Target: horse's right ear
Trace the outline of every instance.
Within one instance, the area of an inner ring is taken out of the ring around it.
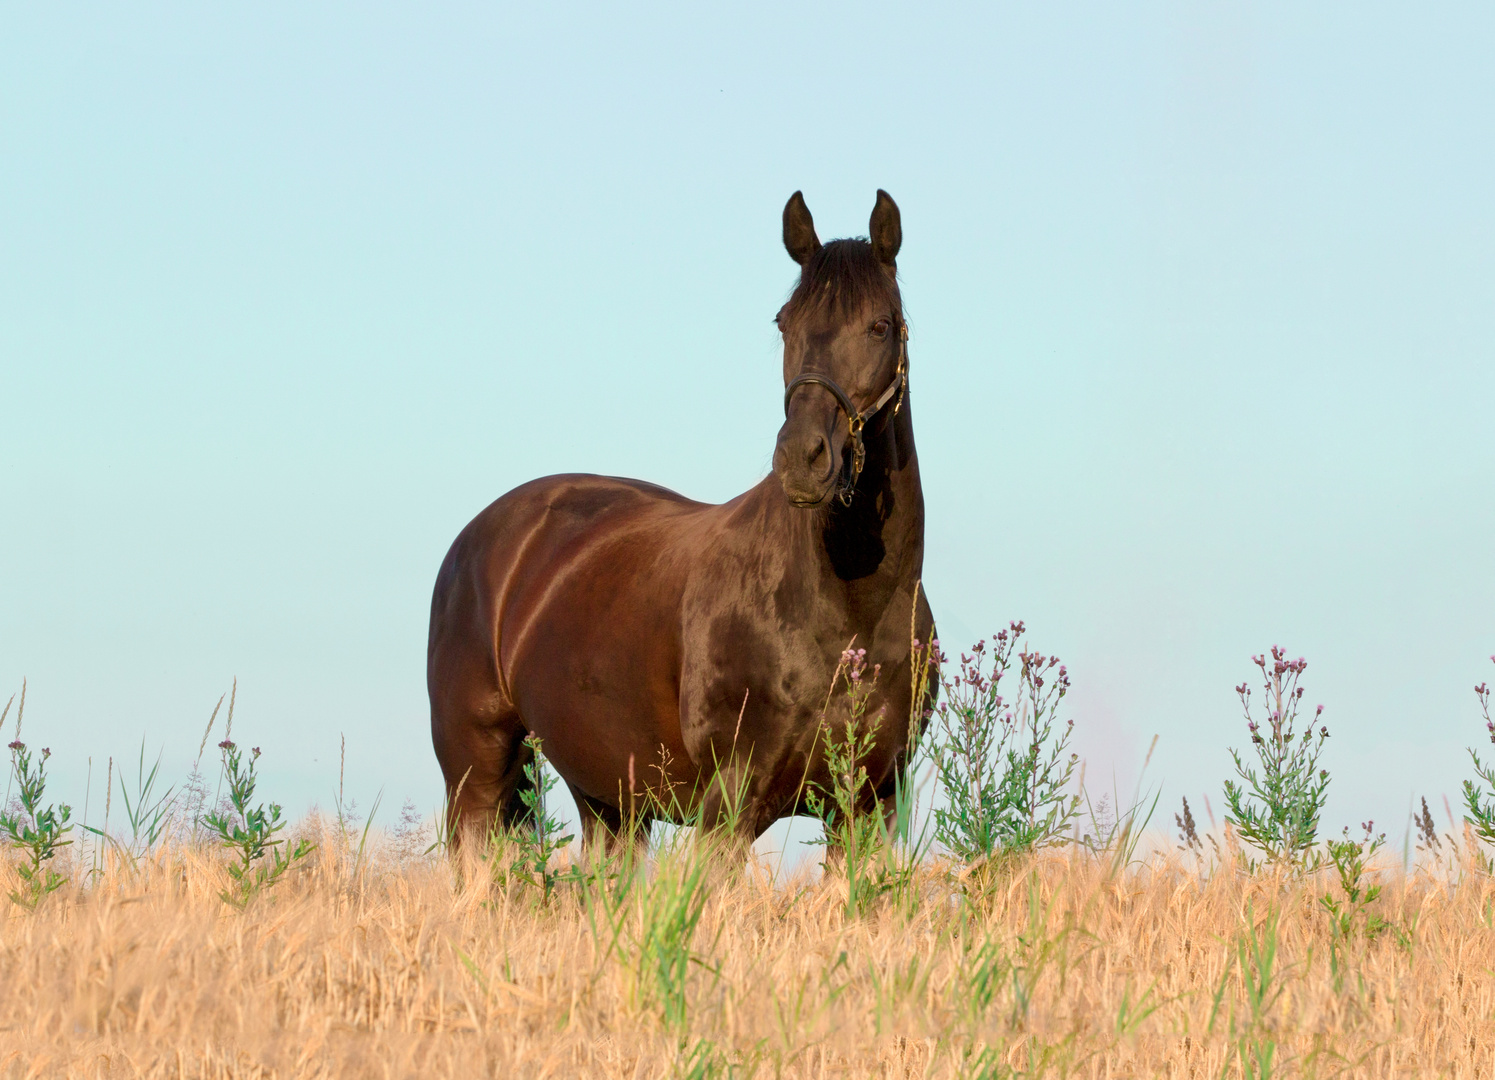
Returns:
[[[800,191],[796,191],[787,202],[783,212],[783,243],[789,255],[803,268],[822,246],[816,235],[812,217]]]

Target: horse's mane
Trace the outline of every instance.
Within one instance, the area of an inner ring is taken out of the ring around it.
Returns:
[[[893,314],[902,317],[901,299],[894,276],[875,256],[870,242],[860,238],[832,240],[817,250],[804,267],[799,283],[778,314],[777,321],[782,329],[805,315],[830,311],[840,315],[850,315],[870,303],[884,305]]]

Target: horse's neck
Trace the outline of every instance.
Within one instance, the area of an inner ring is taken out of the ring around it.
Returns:
[[[837,500],[812,513],[790,507],[781,492],[776,493],[785,513],[792,516],[793,558],[801,565],[805,586],[826,596],[845,597],[854,615],[877,619],[886,603],[922,573],[924,503],[907,401],[898,414],[868,428],[865,464],[849,506]]]

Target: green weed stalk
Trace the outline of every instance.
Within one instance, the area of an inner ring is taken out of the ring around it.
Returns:
[[[224,772],[229,785],[230,811],[211,811],[203,819],[204,826],[234,858],[227,867],[232,884],[219,894],[226,903],[242,910],[258,895],[282,881],[289,870],[312,853],[316,846],[304,838],[297,839],[293,847],[289,839],[276,839],[285,826],[279,804],[251,806],[256,784],[256,763],[262,752],[258,747],[253,748],[247,762],[237,744],[226,738],[219,746],[223,756]]]
[[[869,715],[870,700],[881,670],[877,664],[868,673],[865,649],[846,649],[834,679],[844,680],[848,714],[844,727],[838,732],[825,715],[821,719],[821,732],[830,779],[829,788],[814,784],[806,791],[806,807],[825,824],[822,842],[838,861],[847,881],[846,915],[854,918],[866,913],[886,894],[905,892],[913,880],[912,861],[899,858],[896,834],[910,829],[913,815],[912,794],[899,776],[894,828],[890,830],[873,795],[864,762],[874,748],[883,712]]]
[[[1495,764],[1485,766],[1473,748],[1468,748],[1475,774],[1481,783],[1465,779],[1462,788],[1465,811],[1464,819],[1478,839],[1488,844],[1495,844]],[[1495,744],[1495,722],[1490,715],[1490,691],[1487,683],[1482,683],[1475,687],[1490,741]],[[1475,852],[1479,865],[1486,873],[1495,872],[1495,866],[1484,852]],[[1490,658],[1495,663],[1495,655]]]
[[[73,842],[65,837],[72,830],[69,805],[42,805],[46,785],[45,762],[51,755],[50,749],[44,747],[38,759],[20,740],[9,743],[11,754],[11,778],[18,788],[19,809],[0,812],[0,830],[8,846],[22,854],[22,859],[13,865],[20,880],[19,887],[8,893],[13,903],[34,911],[44,898],[64,885],[68,879],[51,865],[60,848]]]
[[[528,821],[514,833],[519,853],[509,868],[512,876],[540,890],[542,903],[548,904],[558,884],[566,874],[557,868],[556,858],[574,839],[573,835],[563,832],[562,822],[550,812],[548,796],[559,781],[546,767],[542,741],[538,736],[529,735],[524,742],[532,751],[531,760],[523,767],[528,783],[521,787],[520,797],[527,810]]]

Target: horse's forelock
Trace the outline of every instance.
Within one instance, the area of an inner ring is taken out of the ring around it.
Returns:
[[[804,266],[800,281],[778,315],[779,326],[785,328],[798,319],[812,314],[828,312],[847,317],[870,303],[883,305],[901,318],[901,298],[894,278],[878,260],[869,241],[860,238],[834,240],[821,247]]]

